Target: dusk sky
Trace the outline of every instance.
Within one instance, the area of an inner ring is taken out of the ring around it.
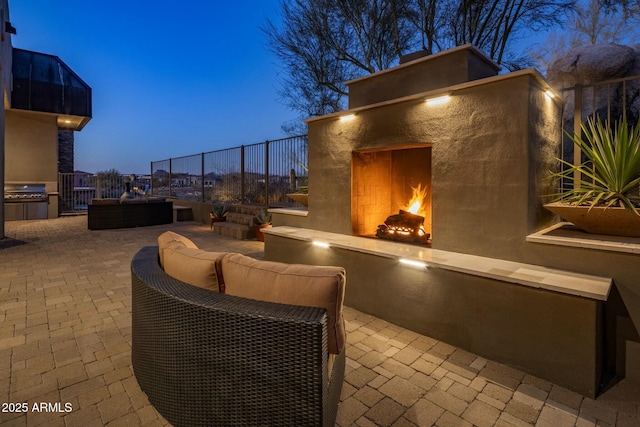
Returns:
[[[93,173],[114,168],[124,174],[145,174],[150,172],[150,162],[276,139],[284,137],[280,125],[298,118],[298,113],[290,110],[279,101],[279,68],[267,45],[266,37],[261,30],[268,19],[278,20],[279,0],[236,2],[197,0],[143,2],[127,0],[96,1],[76,0],[9,0],[10,21],[18,33],[11,38],[14,47],[57,55],[93,89],[93,118],[82,131],[75,133],[75,169]],[[542,40],[543,34],[535,33],[517,41],[517,48],[522,49]]]
[[[218,2],[198,0],[140,2],[128,0],[95,1],[77,0],[9,0],[10,21],[18,33],[12,37],[13,47],[57,55],[93,89],[93,118],[75,137],[75,169],[92,172],[114,168],[123,173],[149,174],[151,161],[204,152],[283,137],[280,125],[298,116],[278,101],[278,69],[260,29],[268,18],[277,19],[278,0],[239,2]]]

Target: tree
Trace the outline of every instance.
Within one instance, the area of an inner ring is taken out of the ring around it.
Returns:
[[[269,39],[271,49],[287,71],[280,94],[289,107],[309,116],[323,115],[343,109],[342,101],[347,92],[344,82],[368,73],[372,73],[389,67],[399,54],[408,48],[411,36],[405,14],[404,0],[322,0],[316,1],[293,0],[281,2],[282,27],[278,28],[270,20],[264,30]]]
[[[625,16],[636,16],[640,14],[640,0],[599,0],[599,3],[604,7],[610,10],[616,10],[620,9]]]
[[[635,28],[637,21],[633,14],[627,12],[623,9],[607,7],[598,0],[588,0],[586,4],[578,6],[574,13],[570,18],[569,22],[575,38],[580,42],[591,44],[606,43],[620,43],[624,38],[628,39],[636,33]]]
[[[120,172],[117,169],[114,168],[102,171],[98,171],[96,174],[101,177],[113,179],[117,178],[121,176]]]
[[[98,182],[97,186],[99,191],[101,191],[101,198],[110,197],[119,197],[122,193],[124,185],[123,186],[124,179],[117,169],[113,168],[108,170],[102,171],[98,171],[96,174],[98,178]]]
[[[573,7],[575,0],[314,0],[281,0],[281,25],[268,21],[264,29],[272,53],[277,57],[285,72],[279,94],[286,105],[307,117],[322,115],[342,110],[347,92],[344,82],[385,69],[397,63],[400,56],[420,49],[435,52],[471,42],[496,61],[510,69],[521,67],[524,59],[509,51],[510,43],[525,29],[542,29],[558,24],[564,11]]]
[[[451,2],[452,9],[447,13],[451,20],[449,26],[453,43],[459,45],[470,43],[487,53],[495,62],[506,66],[510,69],[521,68],[517,63],[523,59],[513,54],[509,55],[509,61],[504,61],[510,42],[524,29],[535,32],[547,29],[560,24],[565,11],[574,7],[574,1],[538,0],[463,0],[458,2]]]

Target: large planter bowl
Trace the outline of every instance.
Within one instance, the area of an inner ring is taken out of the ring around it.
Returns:
[[[575,206],[559,202],[543,205],[546,209],[573,223],[577,227],[588,233],[634,237],[640,237],[640,216],[629,210],[619,207],[594,207],[590,210],[588,206]]]
[[[308,206],[308,194],[306,193],[288,193],[287,196],[297,202],[305,206]]]

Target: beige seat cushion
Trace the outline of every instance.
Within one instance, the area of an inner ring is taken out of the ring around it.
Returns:
[[[220,262],[222,258],[227,253],[211,252],[200,249],[182,246],[182,242],[173,241],[166,246],[164,252],[164,271],[170,276],[188,284],[216,291],[225,292],[221,281],[217,280],[220,276]]]
[[[196,244],[188,238],[181,235],[172,231],[168,231],[161,234],[158,238],[159,255],[160,259],[160,264],[164,269],[164,250],[170,245],[175,248],[177,247],[198,248]]]
[[[345,270],[340,267],[300,265],[257,260],[240,254],[228,254],[222,260],[222,271],[227,294],[258,300],[295,305],[326,308],[328,313],[328,341],[330,353],[339,354],[344,346],[346,333],[344,328],[343,307],[345,284]]]

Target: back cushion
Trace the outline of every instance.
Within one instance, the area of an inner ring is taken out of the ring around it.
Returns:
[[[346,334],[344,329],[343,306],[345,283],[345,271],[342,267],[314,266],[264,261],[257,260],[240,254],[228,254],[222,260],[222,270],[227,294],[258,300],[272,302],[302,306],[327,308],[328,316],[328,344],[330,353],[339,354],[344,347]]]
[[[180,247],[194,248],[197,249],[197,245],[189,239],[181,235],[171,231],[167,231],[158,237],[158,244],[159,250],[160,264],[164,269],[164,252],[166,248],[170,245],[175,248]]]
[[[224,292],[222,281],[218,280],[220,268],[220,262],[225,253],[211,252],[195,248],[189,248],[184,246],[180,246],[181,243],[175,241],[167,246],[164,251],[164,269],[165,273],[174,278],[188,284],[216,291]]]

